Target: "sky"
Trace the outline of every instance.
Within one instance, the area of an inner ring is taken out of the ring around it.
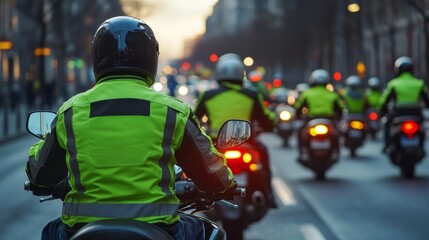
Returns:
[[[205,31],[205,19],[213,12],[213,7],[218,0],[145,0],[156,7],[154,11],[147,17],[137,16],[147,23],[153,30],[160,45],[160,55],[159,57],[161,61],[168,61],[168,60],[182,57],[184,52],[184,44],[187,39],[195,38],[195,36],[203,34]]]

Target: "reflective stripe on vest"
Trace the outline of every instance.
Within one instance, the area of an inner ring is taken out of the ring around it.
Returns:
[[[73,203],[65,202],[63,204],[63,208],[62,212],[64,215],[68,215],[76,210],[78,212],[74,215],[81,216],[93,217],[106,218],[129,218],[150,217],[154,216],[177,215],[179,204],[158,204],[154,203],[142,204],[126,204],[122,203],[118,204],[106,203]]]
[[[80,174],[79,168],[77,160],[77,152],[75,138],[73,129],[72,124],[72,119],[73,115],[72,108],[70,108],[64,112],[64,118],[65,126],[67,134],[67,149],[69,153],[70,161],[69,159],[71,170],[73,173],[76,188],[78,193],[81,194],[85,192],[85,189],[81,183]]]
[[[164,193],[168,196],[173,195],[169,187],[171,181],[171,177],[170,172],[168,168],[168,164],[171,159],[173,154],[171,148],[171,144],[174,132],[176,120],[176,111],[168,106],[167,117],[164,130],[164,135],[162,143],[163,155],[159,162],[159,164],[162,170],[162,177],[159,185]]]

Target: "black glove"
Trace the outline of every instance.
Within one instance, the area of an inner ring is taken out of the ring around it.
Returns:
[[[237,190],[238,185],[236,181],[234,180],[233,180],[234,182],[232,186],[227,189],[227,190],[222,193],[220,198],[222,199],[229,200],[234,200],[235,192],[236,188]]]
[[[71,188],[68,182],[68,178],[66,177],[54,187],[52,192],[52,196],[56,198],[60,198],[63,202],[67,194],[71,189]]]

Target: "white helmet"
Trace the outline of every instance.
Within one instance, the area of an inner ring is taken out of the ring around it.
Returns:
[[[318,70],[314,70],[311,74],[308,81],[310,85],[321,84],[328,84],[329,82],[329,78],[330,78],[329,74],[326,70],[322,69],[316,69]]]
[[[359,77],[355,75],[353,75],[349,76],[346,80],[346,86],[350,87],[351,88],[358,88],[362,86],[362,82],[360,78],[361,77]]]
[[[371,89],[380,90],[381,90],[382,87],[380,79],[376,77],[371,77],[368,81],[368,85]]]
[[[216,66],[216,78],[218,81],[227,80],[235,81],[239,82],[243,82],[245,68],[240,56],[231,52],[220,57]]]

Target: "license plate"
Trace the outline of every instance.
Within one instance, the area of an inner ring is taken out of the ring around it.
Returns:
[[[415,137],[409,138],[406,136],[401,136],[400,141],[401,146],[406,147],[415,147],[419,145],[419,137]]]
[[[362,132],[357,130],[349,130],[349,134],[348,132],[349,137],[354,138],[361,138],[362,136]]]
[[[238,186],[242,187],[246,187],[247,185],[247,175],[245,174],[234,174],[234,178],[237,183]]]
[[[310,148],[315,149],[329,149],[331,147],[331,143],[330,140],[321,141],[313,140],[311,141],[310,142]]]

